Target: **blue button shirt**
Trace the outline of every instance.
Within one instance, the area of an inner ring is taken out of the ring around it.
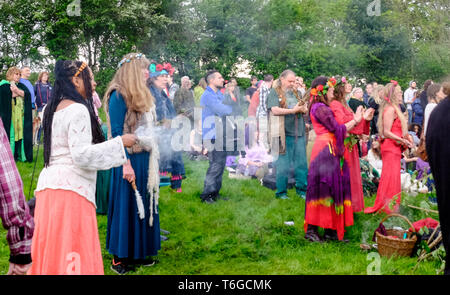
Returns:
[[[201,97],[200,101],[200,105],[203,109],[202,110],[202,135],[203,139],[215,139],[215,135],[216,137],[214,118],[215,116],[222,117],[232,114],[232,107],[227,105],[223,104],[224,96],[220,91],[214,92],[214,90],[208,86],[205,91]],[[205,127],[205,119],[210,118],[207,123],[208,126]],[[211,125],[210,122],[214,122]]]

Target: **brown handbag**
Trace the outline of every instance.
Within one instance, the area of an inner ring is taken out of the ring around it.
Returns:
[[[417,149],[417,153],[418,157],[420,157],[423,161],[428,162],[428,157],[426,149],[426,142],[424,137],[424,133],[422,130],[422,132],[418,148]]]

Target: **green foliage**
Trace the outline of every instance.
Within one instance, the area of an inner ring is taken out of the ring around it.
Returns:
[[[384,1],[381,7],[381,16],[369,16],[366,12],[366,8],[373,1],[367,0],[352,0],[347,11],[346,25],[345,27],[349,40],[356,44],[362,45],[365,49],[363,61],[355,70],[358,75],[364,74],[369,80],[375,80],[382,83],[386,83],[393,79],[405,76],[410,59],[405,57],[411,56],[411,44],[405,27],[400,24],[394,22],[388,17],[392,13],[391,6],[392,4],[388,1]]]
[[[236,80],[238,84],[241,88],[245,90],[250,87],[251,87],[251,82],[249,78],[236,78]]]
[[[449,2],[444,0],[431,1],[421,0],[412,1],[390,0],[381,2],[381,16],[371,16],[367,15],[367,7],[373,0],[242,0],[238,1],[200,0],[185,1],[181,0],[152,1],[128,0],[121,1],[93,0],[81,1],[80,15],[68,15],[67,8],[71,0],[54,1],[19,0],[1,2],[0,29],[0,67],[4,72],[9,66],[27,63],[46,68],[51,60],[61,58],[74,59],[82,56],[93,69],[100,83],[99,90],[103,91],[117,64],[123,55],[132,51],[140,51],[158,62],[171,62],[178,70],[176,78],[187,75],[197,82],[208,69],[217,69],[226,77],[239,76],[237,65],[242,61],[249,61],[251,74],[260,77],[269,73],[276,77],[287,68],[292,69],[309,84],[317,75],[341,75],[385,83],[395,78],[404,89],[410,80],[417,80],[420,86],[427,78],[439,81],[447,77],[450,63]],[[248,86],[247,80],[240,80],[242,88]],[[43,53],[42,48],[48,49],[48,54]]]
[[[102,99],[105,93],[110,82],[113,78],[116,71],[112,68],[108,68],[106,69],[100,70],[99,72],[95,73],[95,80],[97,84],[96,91],[99,95],[101,99]]]
[[[350,153],[357,143],[358,143],[358,139],[357,135],[351,134],[344,139],[344,144],[349,150]]]

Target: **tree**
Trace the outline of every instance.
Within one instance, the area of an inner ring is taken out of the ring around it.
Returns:
[[[23,0],[17,0],[15,1],[1,1],[0,4],[0,33],[0,68],[5,70],[12,66],[28,65],[29,63],[38,64],[43,61],[43,56],[38,50],[42,43],[39,37],[36,33],[39,29],[36,25],[35,18],[36,3]]]
[[[403,79],[410,69],[408,56],[411,56],[412,50],[411,43],[406,29],[394,22],[389,16],[392,12],[392,4],[388,1],[383,1],[381,8],[381,15],[368,15],[367,8],[372,1],[368,0],[352,0],[347,11],[346,24],[345,30],[349,39],[352,43],[361,45],[365,50],[363,61],[357,70],[360,75],[364,75],[369,80],[374,80],[380,82],[387,82],[393,79],[399,80]]]
[[[188,75],[197,81],[209,69],[216,68],[228,79],[234,74],[240,61],[248,61],[252,69],[251,73],[260,77],[267,72],[276,76],[289,67],[308,82],[320,75],[341,75],[362,77],[383,83],[395,78],[404,85],[411,79],[425,80],[429,78],[438,80],[448,74],[450,35],[449,2],[444,0],[429,1],[423,0],[393,0],[381,1],[381,15],[368,15],[367,9],[372,0],[244,0],[234,1],[212,0],[62,0],[58,1],[18,0],[5,0],[0,2],[0,66],[4,70],[10,66],[26,63],[51,67],[50,59],[85,59],[95,72],[100,94],[104,90],[116,70],[117,64],[125,53],[138,51],[159,62],[169,62],[177,68],[179,75]],[[78,13],[70,13],[70,7],[78,4]],[[48,49],[48,55],[43,53],[42,48]]]

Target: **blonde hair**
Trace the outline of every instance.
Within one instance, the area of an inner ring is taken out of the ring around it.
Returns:
[[[18,73],[19,74],[21,74],[21,70],[16,67],[12,66],[14,67],[9,68],[6,74],[6,80],[11,81],[15,80],[14,79],[14,75]]]
[[[380,134],[384,135],[383,121],[384,113],[385,109],[390,106],[393,107],[401,123],[402,129],[402,135],[404,136],[408,133],[408,129],[407,118],[401,111],[399,104],[402,102],[397,100],[395,96],[395,91],[401,91],[401,87],[398,85],[396,86],[392,83],[388,83],[378,94],[381,98],[380,106],[379,111],[379,116],[377,124],[378,129]],[[386,99],[390,99],[389,103]]]
[[[354,88],[350,94],[350,97],[353,98],[354,98],[355,93],[359,91],[361,91],[364,95],[364,92],[362,88],[358,87],[357,87],[355,88]],[[359,99],[362,100],[363,100],[363,98]]]
[[[207,88],[207,84],[205,79],[203,76],[199,81],[198,86],[199,86],[205,89]]]
[[[373,89],[372,96],[375,102],[379,105],[380,105],[383,99],[381,96],[381,92],[383,91],[384,87],[384,85],[379,84]]]
[[[115,90],[122,95],[126,104],[128,111],[133,111],[141,114],[149,111],[154,104],[154,99],[142,76],[142,69],[148,68],[150,64],[149,60],[143,56],[140,58],[136,58],[137,53],[132,53],[125,55],[123,59],[130,60],[129,62],[124,62],[117,71],[114,76],[112,81],[109,83],[108,88],[104,95],[105,109],[108,109],[107,103],[112,92]]]

